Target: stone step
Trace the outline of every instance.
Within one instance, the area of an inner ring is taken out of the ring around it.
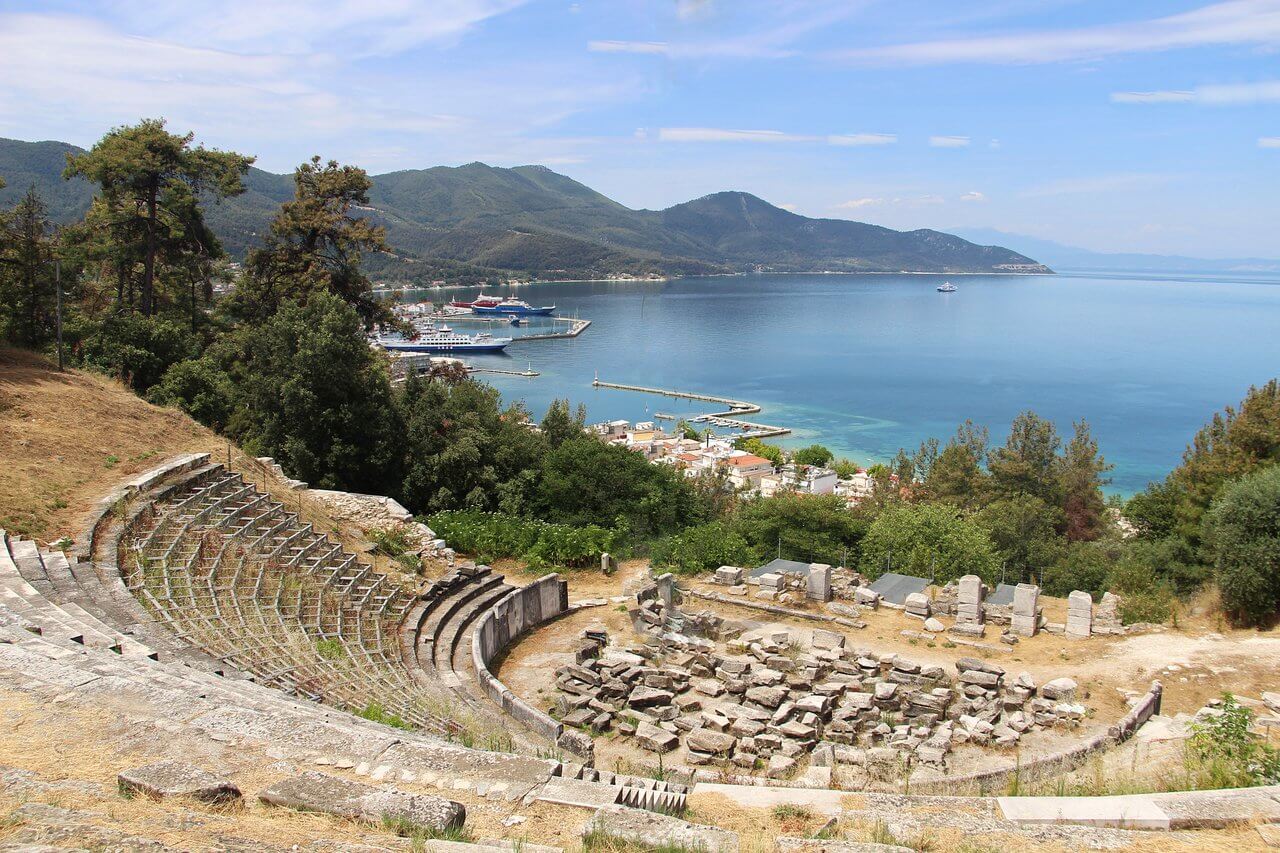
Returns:
[[[463,635],[474,620],[515,589],[499,576],[498,583],[488,587],[480,594],[472,597],[456,610],[442,626],[433,651],[433,657],[437,670],[451,672],[455,669],[453,662]],[[464,650],[469,658],[470,652],[469,647]]]
[[[473,600],[458,617],[454,624],[456,631],[451,640],[448,669],[454,672],[463,684],[473,683],[475,677],[472,660],[471,638],[476,621],[485,613],[516,588],[505,583],[480,598]],[[481,691],[476,689],[466,691],[474,698],[480,698]]]
[[[393,788],[372,786],[311,771],[307,771],[278,781],[259,793],[259,799],[266,804],[291,808],[303,811],[327,813],[351,820],[361,820],[377,824],[402,826],[410,830],[424,830],[430,833],[441,833],[462,828],[466,817],[466,808],[459,803],[429,794],[415,794]]]
[[[460,588],[452,594],[425,619],[419,631],[418,658],[422,666],[432,669],[436,669],[436,650],[443,642],[445,624],[469,602],[491,590],[504,584],[502,576],[486,573],[475,582]]]

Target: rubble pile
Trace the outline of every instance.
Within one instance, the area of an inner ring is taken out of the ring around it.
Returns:
[[[941,666],[925,666],[902,657],[849,648],[844,634],[814,628],[808,647],[801,648],[788,630],[758,630],[729,641],[722,652],[708,639],[670,633],[646,635],[644,645],[618,649],[589,637],[598,653],[556,671],[561,722],[600,733],[613,728],[645,750],[666,754],[685,746],[687,764],[761,771],[774,779],[791,776],[808,756],[813,769],[849,765],[872,776],[922,763],[944,771],[953,746],[966,743],[1009,748],[1028,732],[1080,724],[1088,712],[1076,700],[1076,683],[1059,678],[1039,687],[1027,673],[1010,680],[1002,667],[972,657],[956,661],[954,676]]]

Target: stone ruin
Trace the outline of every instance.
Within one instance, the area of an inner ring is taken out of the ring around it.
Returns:
[[[1042,630],[1078,638],[1100,635],[1123,634],[1126,630],[1119,617],[1119,597],[1109,592],[1104,594],[1100,603],[1095,607],[1088,592],[1073,591],[1068,598],[1068,612],[1066,623],[1048,623],[1039,604],[1040,588],[1034,584],[1022,583],[1016,585],[1012,604],[996,605],[987,600],[989,590],[977,576],[969,575],[943,586],[929,603],[932,615],[950,615],[956,618],[951,633],[982,637],[988,624],[1008,626],[1003,635],[1010,643],[1016,637],[1032,637]],[[908,606],[907,613],[924,618],[922,605],[917,602],[915,608]]]
[[[681,597],[672,575],[668,573],[660,576],[635,593],[635,604],[628,612],[635,630],[639,633],[660,636],[668,633],[716,639],[728,639],[738,636],[742,630],[742,626],[705,609],[694,613],[686,612],[679,607]]]
[[[749,585],[757,586],[754,598],[786,604],[804,600],[826,603],[835,600],[856,601],[857,591],[866,582],[861,575],[850,569],[815,563],[809,565],[808,572],[770,572],[752,578],[742,567],[720,566],[711,579],[714,584],[729,587],[730,594],[747,595]]]
[[[1027,673],[1010,679],[1003,667],[974,658],[960,658],[951,673],[939,666],[925,666],[896,655],[849,648],[844,634],[814,628],[809,648],[800,648],[787,630],[757,630],[726,641],[723,649],[706,637],[672,631],[667,627],[676,603],[666,605],[660,578],[638,595],[637,622],[642,625],[643,643],[629,646],[612,646],[602,628],[587,629],[574,663],[556,670],[560,721],[599,733],[614,729],[643,749],[662,754],[686,747],[688,764],[764,771],[772,778],[790,777],[808,755],[815,784],[830,784],[830,768],[849,764],[852,777],[922,764],[944,772],[952,747],[964,743],[1010,747],[1031,731],[1081,724],[1088,710],[1076,702],[1076,682],[1061,677],[1039,687]]]

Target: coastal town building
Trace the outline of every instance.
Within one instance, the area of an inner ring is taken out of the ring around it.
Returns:
[[[607,442],[642,454],[651,463],[670,466],[691,478],[714,474],[723,474],[728,483],[745,494],[769,497],[782,493],[843,496],[852,507],[873,493],[875,482],[865,469],[860,469],[849,478],[841,479],[834,470],[822,467],[790,464],[777,467],[768,459],[737,448],[731,439],[709,437],[699,440],[668,434],[652,422],[640,422],[633,425],[623,419],[589,425],[588,432]]]

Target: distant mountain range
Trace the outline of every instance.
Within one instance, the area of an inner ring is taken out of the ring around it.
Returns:
[[[571,278],[664,274],[705,274],[750,271],[803,271],[971,273],[1049,271],[1032,258],[996,245],[978,245],[953,235],[925,229],[903,232],[854,221],[810,218],[788,212],[745,192],[720,192],[659,211],[630,209],[567,177],[540,166],[500,168],[474,163],[463,166],[401,171],[374,176],[367,215],[385,226],[393,255],[369,260],[375,275],[387,281],[462,280],[500,274]],[[33,184],[45,198],[55,219],[70,222],[87,210],[94,188],[82,179],[62,180],[66,154],[81,150],[62,142],[28,142],[0,139],[0,174],[10,185],[0,192],[0,205],[10,205]],[[207,206],[207,218],[229,252],[238,257],[258,242],[281,203],[293,197],[292,177],[251,168],[243,195]]]
[[[1096,252],[1043,239],[1006,232],[991,228],[956,228],[954,233],[974,242],[998,242],[1034,256],[1044,263],[1057,269],[1204,273],[1238,272],[1243,273],[1263,273],[1280,272],[1280,259],[1250,258],[1223,258],[1211,259],[1183,256],[1135,253],[1108,253]]]

